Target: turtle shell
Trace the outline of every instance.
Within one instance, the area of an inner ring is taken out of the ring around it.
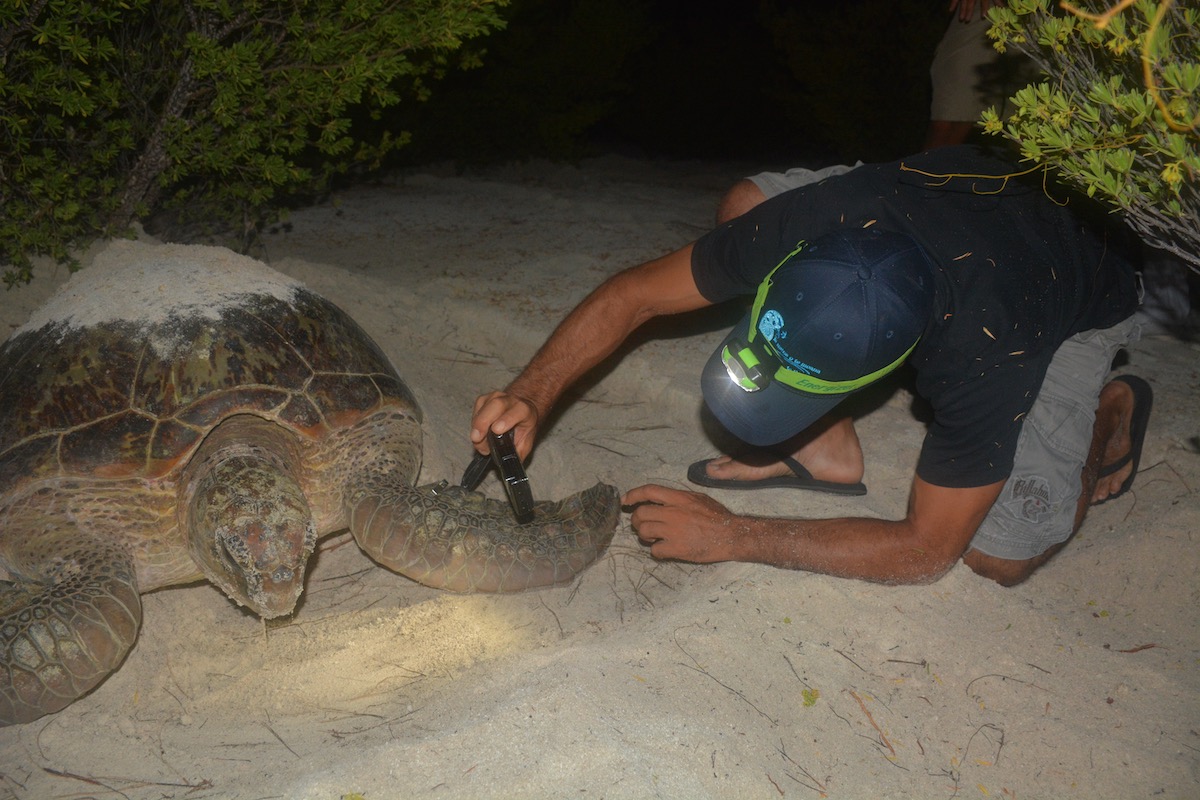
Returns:
[[[75,296],[97,308],[112,307],[140,292],[146,301],[118,314],[79,319],[69,299],[49,304],[52,311],[16,332],[0,349],[0,497],[25,482],[54,477],[168,479],[183,466],[211,428],[232,414],[249,413],[272,419],[311,440],[319,440],[385,406],[398,406],[419,420],[418,405],[381,350],[350,317],[333,304],[255,261],[234,256],[238,268],[197,276],[194,256],[188,262],[191,274],[176,275],[168,261],[121,276],[115,266],[89,282],[75,283],[98,265],[92,265],[68,284]]]

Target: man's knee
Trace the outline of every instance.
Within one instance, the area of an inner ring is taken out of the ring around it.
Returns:
[[[1044,564],[1066,544],[1065,543],[1053,546],[1034,558],[1023,560],[1004,559],[984,554],[974,549],[968,550],[963,556],[963,562],[978,575],[990,579],[1003,586],[1010,587],[1022,583]]]
[[[721,225],[741,215],[764,201],[766,197],[760,188],[752,181],[748,179],[742,179],[733,185],[724,196],[718,206],[716,221],[717,225]]]
[[[921,150],[926,150],[948,146],[962,144],[968,140],[975,129],[975,123],[970,121],[931,120],[927,129],[926,136]]]

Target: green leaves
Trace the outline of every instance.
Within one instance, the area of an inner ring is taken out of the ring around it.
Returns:
[[[100,227],[103,216],[115,206],[113,174],[132,146],[130,119],[118,112],[122,90],[114,69],[122,62],[119,43],[123,32],[113,27],[122,13],[136,13],[146,2],[113,2],[67,3],[50,1],[38,16],[33,16],[37,4],[6,4],[0,20],[0,221],[0,261],[6,286],[30,279],[30,254],[47,254],[69,264],[69,248]]]
[[[120,0],[52,0],[43,4],[5,4],[0,10],[0,258],[8,286],[29,280],[32,255],[48,255],[69,263],[68,252],[98,236],[122,231],[137,217],[171,206],[181,215],[240,230],[270,216],[279,196],[319,191],[331,177],[351,169],[376,167],[387,152],[408,142],[408,135],[369,129],[362,124],[407,97],[420,98],[463,43],[503,26],[497,10],[508,0]]]
[[[1200,269],[1200,195],[1197,190],[1200,170],[1200,17],[1194,5],[1163,0],[1137,0],[1129,10],[1098,0],[1071,4],[1067,13],[1055,12],[1046,0],[1013,0],[989,14],[994,23],[990,34],[999,45],[1014,44],[1034,59],[1053,80],[1023,88],[1011,99],[1016,111],[1004,120],[993,110],[982,116],[984,131],[1017,142],[1024,158],[1051,165],[1088,194],[1116,206],[1149,242],[1172,251]]]

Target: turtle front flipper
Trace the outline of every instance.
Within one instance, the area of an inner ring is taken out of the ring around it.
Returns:
[[[77,529],[44,529],[37,538],[50,546],[34,551],[33,542],[24,542],[23,553],[8,554],[14,572],[21,572],[21,581],[0,581],[0,725],[23,723],[59,710],[90,691],[118,667],[134,643],[141,623],[141,607],[132,557],[125,550],[114,544],[82,540]]]
[[[518,525],[508,504],[462,488],[443,484],[422,487],[392,486],[385,489],[364,487],[346,493],[351,532],[364,552],[384,566],[426,585],[458,591],[513,592],[568,582],[599,556],[613,536],[619,512],[619,496],[616,488],[602,483],[557,502],[537,502],[532,523]]]

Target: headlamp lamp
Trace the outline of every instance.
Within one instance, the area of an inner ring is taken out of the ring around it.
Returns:
[[[763,361],[746,340],[735,338],[729,341],[722,350],[722,361],[731,379],[743,390],[749,392],[759,391],[770,383],[771,375]]]
[[[751,343],[756,336],[758,320],[775,272],[807,245],[802,240],[766,277],[759,285],[751,311],[749,339],[735,337],[730,339],[722,351],[722,361],[731,379],[738,387],[747,392],[759,391],[767,387],[782,365],[771,355],[763,351],[761,344],[753,347]]]

